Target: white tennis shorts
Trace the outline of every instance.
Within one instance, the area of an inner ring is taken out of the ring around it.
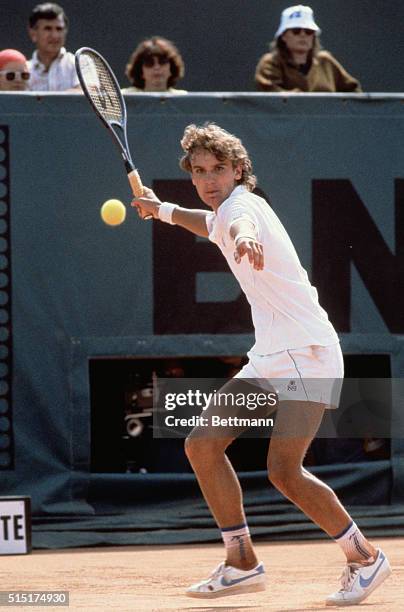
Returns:
[[[236,378],[251,379],[252,384],[265,388],[271,387],[275,389],[278,394],[279,401],[307,401],[325,404],[330,408],[334,408],[338,406],[341,393],[344,371],[343,358],[340,343],[327,346],[314,345],[295,349],[290,349],[276,353],[262,356],[256,354],[251,351],[247,354],[249,361],[236,376]]]

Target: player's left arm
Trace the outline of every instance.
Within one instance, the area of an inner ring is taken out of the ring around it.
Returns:
[[[246,218],[240,218],[232,223],[230,227],[230,236],[234,241],[235,250],[234,253],[234,257],[237,263],[240,263],[243,256],[247,256],[250,263],[255,270],[262,270],[264,267],[264,253],[262,243],[259,241],[256,227],[252,221]]]

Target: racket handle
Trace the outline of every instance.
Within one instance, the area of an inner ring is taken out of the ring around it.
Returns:
[[[135,197],[140,197],[142,196],[144,191],[142,182],[138,173],[136,169],[132,169],[128,174],[128,179],[132,189],[132,191]]]
[[[128,173],[128,179],[132,189],[132,191],[135,197],[141,197],[144,192],[143,185],[141,180],[139,174],[135,168]],[[146,215],[143,220],[148,220],[154,217],[151,215]]]

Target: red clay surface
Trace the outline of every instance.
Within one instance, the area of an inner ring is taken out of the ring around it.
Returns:
[[[223,557],[223,548],[220,544],[191,546],[89,548],[54,551],[34,551],[31,555],[1,557],[1,591],[69,590],[70,594],[70,607],[41,607],[45,610],[111,610],[115,612],[145,612],[170,610],[205,611],[239,610],[243,612],[264,611],[280,611],[297,612],[311,610],[334,610],[324,604],[325,596],[339,588],[339,579],[344,563],[344,557],[339,547],[332,541],[297,543],[260,543],[256,545],[259,557],[265,564],[268,577],[267,591],[208,600],[198,600],[183,596],[184,589],[190,584],[208,576]],[[361,608],[375,612],[402,612],[404,608],[404,539],[380,539],[373,541],[385,551],[393,568],[393,575],[362,604]],[[13,610],[41,609],[33,606],[13,606]]]

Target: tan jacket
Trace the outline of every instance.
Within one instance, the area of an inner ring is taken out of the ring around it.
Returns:
[[[359,81],[352,77],[328,51],[323,50],[316,55],[307,74],[303,74],[297,66],[286,60],[277,52],[265,54],[260,60],[256,68],[255,79],[257,88],[266,91],[329,92],[362,92]]]

